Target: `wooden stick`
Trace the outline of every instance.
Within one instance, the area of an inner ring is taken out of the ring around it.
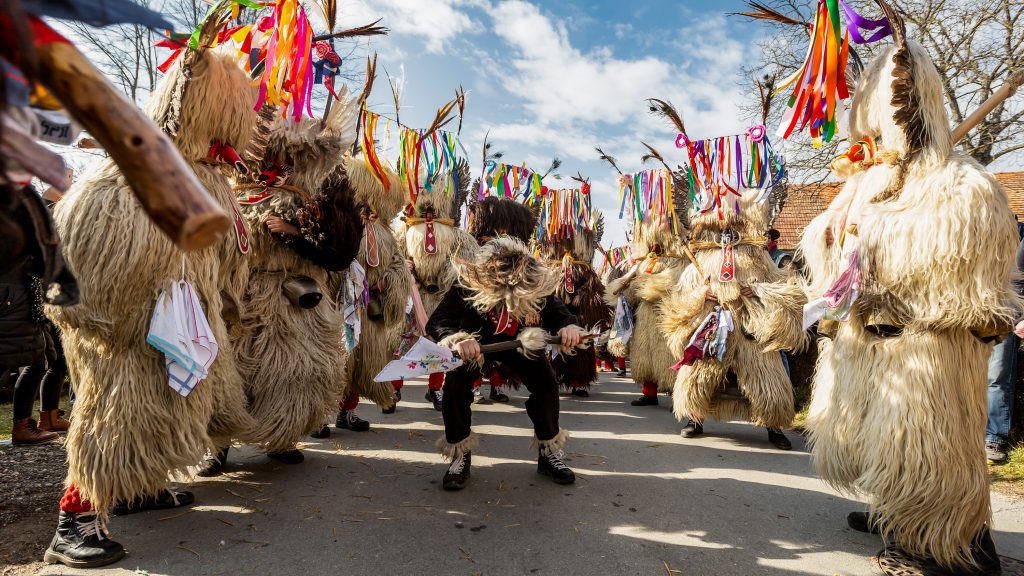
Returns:
[[[1000,104],[1007,99],[1015,94],[1017,88],[1024,84],[1024,70],[1018,70],[1015,74],[1011,75],[1005,84],[984,102],[967,118],[953,130],[952,141],[955,144],[965,136],[969,131],[975,127],[990,113]]]
[[[197,250],[210,246],[230,227],[231,219],[202,186],[168,137],[147,117],[107,81],[99,71],[71,43],[53,42],[38,46],[41,82],[107,151],[116,163],[149,217],[182,250]]]

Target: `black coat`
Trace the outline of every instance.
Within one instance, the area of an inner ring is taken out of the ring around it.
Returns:
[[[45,326],[37,310],[35,288],[27,271],[28,259],[24,258],[19,265],[14,266],[6,272],[0,275],[0,370],[40,364],[44,361],[48,345]]]
[[[495,335],[496,327],[486,313],[479,312],[468,300],[470,294],[469,290],[456,284],[445,295],[427,322],[426,331],[428,336],[436,342],[459,332],[476,333],[478,341],[482,344],[510,341],[517,337],[503,333]],[[555,295],[546,297],[544,305],[540,312],[540,326],[553,335],[563,328],[577,323],[577,319]]]

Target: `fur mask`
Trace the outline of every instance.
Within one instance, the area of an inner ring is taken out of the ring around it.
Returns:
[[[544,306],[546,298],[553,293],[559,279],[533,256],[527,246],[518,239],[507,236],[499,236],[482,246],[473,261],[455,261],[461,284],[472,293],[469,300],[473,307],[481,313],[486,313],[501,306],[505,307],[513,318],[522,321],[531,315],[538,313]]]

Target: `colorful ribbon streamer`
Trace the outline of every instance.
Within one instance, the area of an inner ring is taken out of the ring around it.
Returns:
[[[540,208],[537,227],[534,236],[540,243],[549,242],[561,239],[570,239],[580,232],[591,230],[590,225],[592,213],[592,203],[588,185],[584,184],[584,188],[574,189],[555,189],[543,188],[538,203]]]
[[[739,210],[738,200],[745,189],[770,190],[786,173],[784,159],[775,151],[763,125],[757,125],[748,130],[745,134],[724,136],[710,139],[692,141],[683,134],[677,135],[676,146],[687,149],[689,166],[687,171],[693,208],[703,213],[715,209],[721,218],[727,200],[730,196],[734,199],[733,208]],[[758,200],[763,201],[764,194]]]
[[[639,223],[652,221],[659,226],[671,226],[673,232],[678,233],[678,226],[673,197],[672,177],[668,169],[651,169],[631,174],[620,175],[620,205],[619,218],[622,219],[627,210],[634,221]]]

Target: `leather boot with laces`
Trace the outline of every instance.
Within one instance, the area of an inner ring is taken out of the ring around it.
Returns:
[[[356,415],[355,410],[342,410],[336,420],[336,428],[359,432],[364,432],[370,430],[370,423]]]
[[[58,439],[60,435],[55,432],[45,431],[40,430],[37,426],[35,420],[26,417],[25,419],[17,420],[12,423],[12,445],[30,445],[51,442]]]
[[[537,472],[542,475],[550,477],[556,484],[571,484],[575,482],[575,474],[564,462],[564,453],[561,449],[547,456],[539,455]]]
[[[153,510],[161,510],[189,506],[195,502],[195,495],[189,491],[180,491],[168,488],[160,491],[155,495],[137,497],[130,502],[126,501],[116,502],[109,513],[114,516],[121,516]]]
[[[490,400],[495,402],[506,403],[510,400],[508,395],[503,393],[499,387],[492,384],[491,387],[489,396]]]
[[[434,409],[440,412],[442,409],[442,404],[443,394],[442,390],[428,390],[426,393],[425,398],[432,403]]]
[[[447,470],[443,478],[442,485],[444,490],[451,491],[462,490],[466,485],[470,477],[471,456],[471,452],[466,452],[455,458]]]
[[[62,564],[66,566],[78,568],[93,568],[107,565],[117,561],[125,556],[125,551],[122,545],[109,539],[105,529],[95,512],[72,513],[60,511],[57,530],[51,543],[44,555],[44,561],[50,564]]]

